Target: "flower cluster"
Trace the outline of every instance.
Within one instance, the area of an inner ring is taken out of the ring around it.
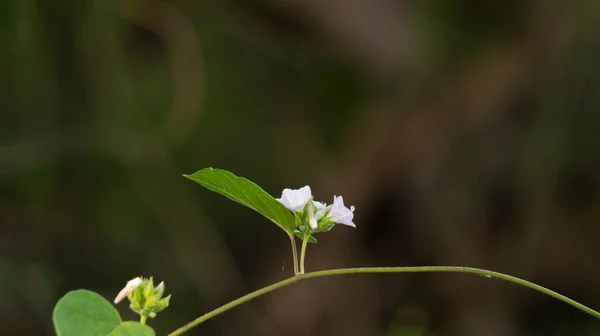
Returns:
[[[346,208],[342,196],[334,196],[333,204],[329,205],[314,200],[309,186],[305,186],[299,189],[284,189],[281,197],[276,200],[294,213],[296,221],[296,229],[304,233],[312,234],[310,233],[325,232],[331,230],[335,224],[342,224],[354,227],[353,219],[355,207]]]
[[[130,308],[141,316],[145,318],[149,317],[154,318],[156,314],[168,307],[171,295],[163,298],[165,284],[162,281],[158,286],[154,287],[153,281],[152,277],[145,279],[140,277],[136,277],[128,282],[124,288],[118,294],[114,301],[116,305],[126,297],[130,300]]]

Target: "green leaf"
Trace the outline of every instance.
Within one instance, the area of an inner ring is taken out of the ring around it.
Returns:
[[[288,209],[281,204],[274,198],[257,185],[255,183],[224,170],[209,168],[205,168],[191,175],[182,175],[185,177],[200,184],[210,190],[221,194],[231,199],[256,211],[272,221],[285,231],[291,233],[295,225],[294,218]]]
[[[130,321],[119,324],[108,336],[154,336],[155,334],[154,330],[150,327],[146,325],[142,325],[141,323],[133,321]]]
[[[294,235],[300,239],[301,240],[303,240],[303,235],[304,235],[301,231],[297,230],[294,230]],[[308,242],[311,243],[317,243],[317,239],[313,236],[311,234],[308,238]]]
[[[53,321],[57,335],[62,336],[105,336],[121,323],[121,319],[117,311],[111,303],[98,294],[84,289],[69,292],[59,300],[54,309],[53,316]]]

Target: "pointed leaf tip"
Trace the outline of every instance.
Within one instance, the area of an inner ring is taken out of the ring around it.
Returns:
[[[256,211],[276,224],[286,232],[292,233],[294,226],[294,218],[288,210],[273,197],[252,181],[235,175],[229,171],[209,167],[198,171],[193,174],[184,176],[210,190],[221,194],[232,200]]]

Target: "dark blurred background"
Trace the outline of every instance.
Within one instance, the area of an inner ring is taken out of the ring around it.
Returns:
[[[67,1],[5,0],[0,2],[0,329],[1,335],[52,335],[51,312],[56,301],[70,289],[89,288],[111,300],[129,279],[142,274],[166,282],[167,292],[173,295],[170,308],[149,322],[161,336],[233,298],[292,275],[290,244],[282,230],[257,214],[180,176],[205,167],[223,168],[255,181],[277,198],[283,188],[310,184],[316,199],[331,203],[333,195],[343,195],[347,205],[356,205],[356,229],[337,227],[308,249],[307,269],[386,265],[459,265],[488,268],[538,282],[595,308],[600,308],[600,5],[596,0],[444,0],[216,1],[172,0]],[[476,276],[444,274],[361,275],[316,279],[296,284],[240,306],[191,331],[189,335],[476,335],[598,335],[600,321],[537,292]],[[124,319],[136,319],[125,303],[118,305]]]

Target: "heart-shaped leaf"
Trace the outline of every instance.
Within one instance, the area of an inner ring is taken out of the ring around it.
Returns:
[[[97,293],[83,289],[69,292],[59,300],[55,307],[53,314],[53,321],[57,335],[62,336],[106,336],[122,322],[120,317],[113,305]]]
[[[256,211],[272,221],[288,233],[292,233],[294,226],[294,219],[289,210],[256,184],[244,178],[235,175],[227,171],[218,169],[209,168],[205,168],[191,175],[182,175],[185,177],[200,184],[208,189],[221,194],[231,199]]]
[[[108,336],[155,336],[155,333],[153,329],[146,325],[142,325],[141,323],[133,321],[130,321],[119,324]]]

